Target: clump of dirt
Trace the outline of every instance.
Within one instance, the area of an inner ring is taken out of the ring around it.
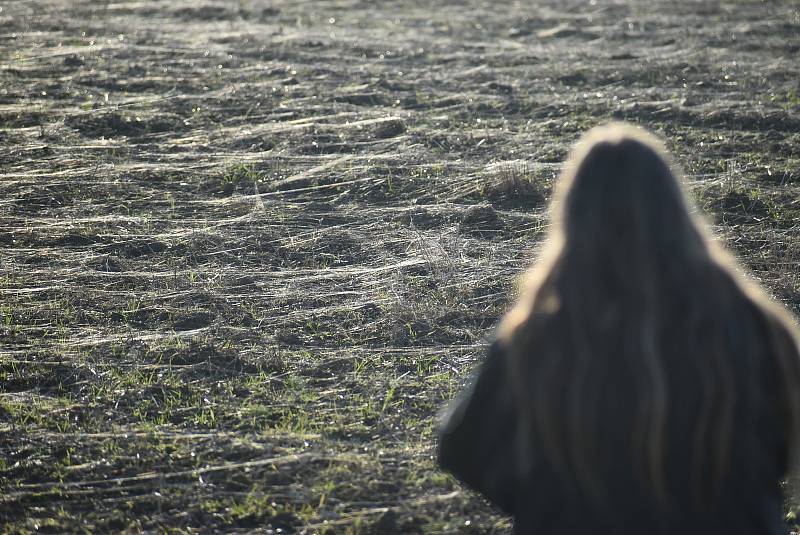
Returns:
[[[84,247],[93,245],[99,242],[101,240],[97,236],[84,234],[80,234],[72,232],[67,232],[63,234],[44,239],[45,242],[54,247]]]
[[[84,388],[89,388],[92,380],[96,378],[96,373],[92,373],[86,366],[78,366],[70,362],[52,362],[46,360],[40,363],[32,361],[20,366],[15,366],[0,363],[0,373],[5,377],[4,384],[4,392],[13,393],[34,392],[41,395],[56,395],[75,394]]]
[[[714,194],[709,199],[709,193],[704,193],[706,208],[712,211],[718,218],[730,223],[742,223],[763,220],[770,217],[770,204],[763,199],[755,192],[735,188]]]
[[[76,55],[69,55],[63,59],[63,64],[68,67],[75,68],[80,67],[85,65],[85,62]]]
[[[236,11],[225,6],[211,5],[201,5],[197,7],[186,7],[175,9],[172,14],[178,18],[189,21],[194,20],[209,21],[228,20],[238,15]]]
[[[69,116],[64,120],[67,126],[74,129],[84,136],[90,138],[112,138],[121,136],[132,137],[140,137],[149,134],[172,132],[179,132],[187,128],[183,119],[177,116],[168,114],[160,114],[151,116],[99,111]]]
[[[404,122],[398,119],[388,121],[384,121],[378,124],[374,131],[374,138],[379,140],[391,138],[398,136],[406,132],[406,126]]]
[[[196,311],[194,312],[181,312],[174,315],[172,322],[172,327],[177,331],[184,331],[193,330],[205,327],[211,324],[214,319],[214,315],[205,311]]]
[[[125,271],[125,264],[120,259],[115,257],[111,255],[108,255],[103,258],[95,265],[95,269],[102,272],[113,273],[117,273]]]
[[[157,254],[167,250],[168,245],[161,241],[155,239],[143,238],[136,238],[102,246],[101,251],[106,254],[131,259]]]
[[[464,232],[479,237],[485,238],[498,237],[506,230],[506,226],[501,217],[491,205],[487,204],[480,204],[471,206],[464,211],[458,227]]]
[[[321,265],[334,266],[342,266],[362,262],[372,254],[369,249],[369,245],[347,230],[334,229],[298,243],[287,242],[281,245],[276,252],[283,260],[286,265],[297,266]]]
[[[384,106],[388,103],[385,97],[378,93],[354,93],[352,94],[340,95],[333,98],[334,102],[346,103],[358,106]]]
[[[427,230],[431,229],[438,228],[449,222],[452,218],[452,214],[445,212],[424,207],[413,207],[404,211],[397,216],[396,220],[402,224],[410,227]]]
[[[27,213],[34,214],[45,210],[58,209],[71,205],[75,200],[75,189],[71,186],[66,184],[56,185],[35,185],[26,191],[20,193],[13,201],[20,213]]]
[[[763,200],[750,194],[740,191],[733,190],[727,193],[721,200],[719,207],[724,213],[737,212],[762,217],[768,214],[768,206]]]

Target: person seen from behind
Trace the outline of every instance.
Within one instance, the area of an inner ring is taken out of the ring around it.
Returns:
[[[612,124],[594,129],[579,143],[565,166],[553,206],[553,222],[541,260],[528,272],[525,293],[501,322],[497,337],[468,389],[448,407],[440,430],[439,464],[514,518],[514,532],[520,534],[784,534],[781,482],[794,460],[800,419],[800,361],[795,329],[788,313],[751,281],[744,278],[732,258],[715,242],[692,214],[678,178],[658,140],[630,125]]]

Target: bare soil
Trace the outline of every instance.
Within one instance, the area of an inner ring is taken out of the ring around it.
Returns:
[[[621,2],[360,1],[210,2],[11,0],[0,5],[0,532],[509,533],[511,522],[434,467],[435,414],[468,379],[547,227],[547,202],[567,149],[586,128],[613,119],[630,120],[662,135],[688,177],[689,188],[720,239],[737,253],[753,275],[797,314],[800,310],[800,14],[797,1]],[[786,511],[794,519],[795,498]]]

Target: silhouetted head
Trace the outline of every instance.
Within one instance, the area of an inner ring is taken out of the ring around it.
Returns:
[[[696,504],[712,500],[729,475],[734,423],[759,416],[768,387],[752,370],[781,369],[782,378],[776,388],[788,437],[793,438],[798,428],[800,375],[796,346],[786,314],[735,272],[733,261],[707,238],[702,226],[692,214],[678,178],[658,140],[631,125],[613,124],[594,129],[579,142],[566,164],[553,205],[553,222],[543,258],[530,271],[527,291],[502,322],[499,335],[512,360],[512,380],[520,414],[520,431],[538,457],[525,460],[530,466],[543,461],[556,468],[566,485],[599,504],[621,486],[638,485],[660,508],[688,494],[680,482],[690,480]],[[754,458],[767,453],[752,432],[753,442],[736,448],[749,448]],[[686,458],[685,466],[666,466],[677,458]]]
[[[605,260],[615,252],[624,250],[628,262],[651,263],[661,256],[696,256],[705,254],[705,243],[691,217],[680,185],[659,142],[639,129],[623,124],[613,124],[594,129],[580,142],[568,161],[559,186],[556,223],[563,233],[565,253],[579,260]]]

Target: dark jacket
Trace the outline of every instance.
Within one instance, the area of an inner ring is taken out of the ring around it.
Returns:
[[[505,513],[514,516],[514,531],[518,534],[548,535],[585,533],[622,535],[627,534],[744,534],[785,535],[788,531],[782,520],[782,497],[779,482],[786,470],[786,462],[781,447],[783,435],[768,410],[754,429],[751,422],[736,422],[729,474],[714,505],[699,509],[691,507],[687,489],[682,497],[680,492],[689,485],[684,476],[686,469],[670,471],[672,467],[690,462],[687,445],[691,434],[691,418],[676,418],[671,435],[675,439],[667,444],[668,451],[666,471],[678,499],[667,514],[659,510],[635,482],[632,469],[623,460],[613,472],[607,506],[599,509],[592,501],[584,499],[546,463],[532,466],[525,474],[520,468],[517,429],[517,415],[508,378],[507,357],[500,344],[494,343],[468,389],[448,408],[440,431],[439,462],[443,469],[453,474],[467,486],[481,493]],[[758,451],[776,451],[773,458],[747,458],[751,450],[745,447],[755,434],[768,445]]]

